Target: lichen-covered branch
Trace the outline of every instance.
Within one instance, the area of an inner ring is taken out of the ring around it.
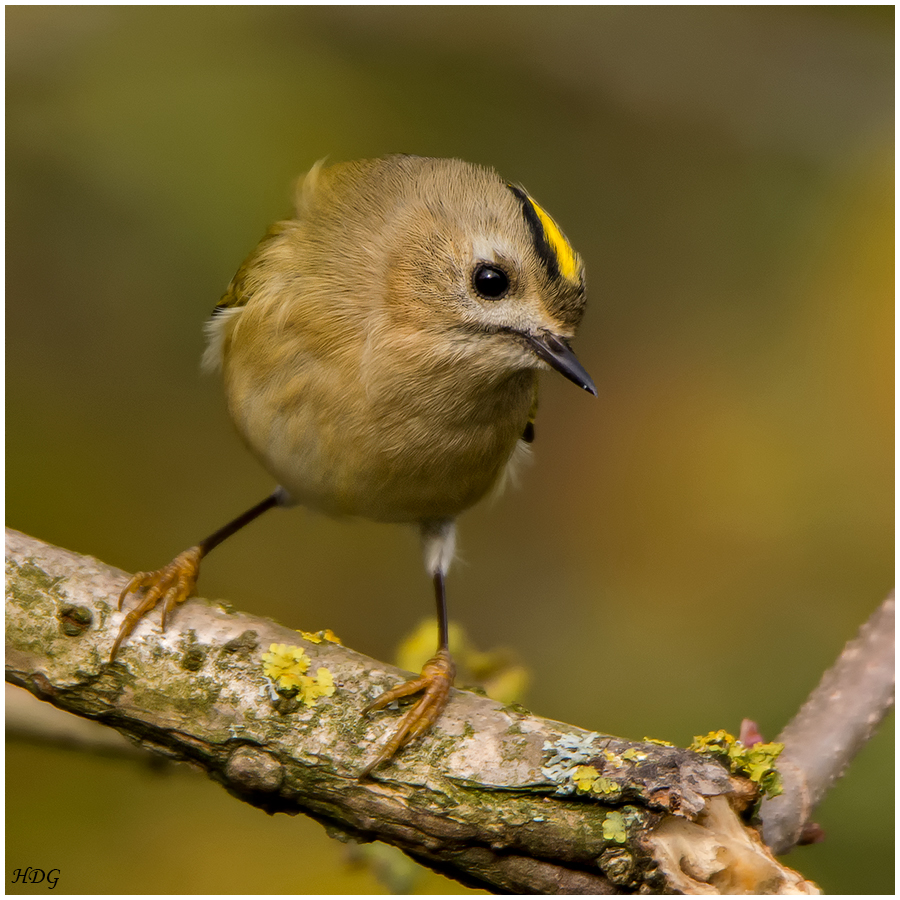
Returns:
[[[854,757],[871,737],[884,717],[893,706],[895,678],[894,658],[895,632],[895,600],[891,594],[862,627],[857,637],[848,643],[836,662],[824,675],[799,712],[777,738],[786,748],[777,761],[782,778],[783,794],[763,801],[760,812],[765,841],[777,854],[785,853],[797,844],[814,809]]]
[[[363,781],[358,777],[396,723],[389,710],[366,719],[360,712],[380,691],[402,679],[403,673],[338,645],[197,598],[181,606],[166,633],[144,620],[112,665],[108,655],[121,618],[114,601],[129,576],[102,563],[7,530],[7,679],[60,708],[111,726],[148,748],[196,764],[238,797],[271,812],[304,813],[322,822],[333,834],[394,844],[422,863],[469,884],[509,893],[562,893],[678,892],[690,893],[814,893],[816,887],[778,863],[740,817],[755,789],[748,781],[732,777],[716,762],[688,751],[649,742],[632,743],[543,719],[466,691],[456,691],[435,729]],[[285,645],[273,655],[271,644]]]
[[[146,764],[155,769],[167,767],[171,763],[157,755],[146,752],[118,732],[91,720],[69,714],[49,704],[40,702],[34,695],[7,682],[5,689],[5,734],[7,743],[16,742],[53,747],[113,758],[123,758]]]

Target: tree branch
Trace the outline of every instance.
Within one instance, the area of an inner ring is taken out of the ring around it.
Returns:
[[[783,783],[783,794],[762,802],[760,814],[765,842],[778,854],[786,853],[798,843],[814,809],[842,774],[853,758],[872,736],[894,702],[895,601],[892,593],[862,627],[857,637],[848,643],[836,662],[824,675],[799,712],[776,739],[786,746],[778,761]]]
[[[736,812],[747,808],[750,782],[732,777],[716,762],[685,750],[593,734],[458,690],[434,730],[364,782],[358,776],[397,723],[388,712],[364,719],[360,712],[376,693],[404,676],[397,670],[327,641],[315,643],[275,623],[196,598],[181,606],[165,635],[149,622],[141,622],[113,665],[107,659],[121,615],[113,602],[129,576],[100,563],[7,529],[7,679],[60,708],[110,725],[144,746],[197,765],[237,797],[271,812],[304,813],[322,822],[334,835],[392,843],[420,862],[468,884],[508,893],[630,893],[636,891],[698,893],[813,893],[817,888],[777,862]],[[261,655],[273,643],[300,645],[312,660],[311,671],[328,668],[337,691],[306,704],[277,692],[262,672]],[[572,775],[577,764],[591,766],[602,776],[588,792],[577,790]]]
[[[6,735],[7,744],[18,741],[43,746],[51,746],[114,758],[123,758],[148,764],[154,768],[167,767],[170,763],[159,756],[145,751],[118,732],[93,721],[70,714],[51,705],[41,702],[33,695],[7,682],[4,699]]]

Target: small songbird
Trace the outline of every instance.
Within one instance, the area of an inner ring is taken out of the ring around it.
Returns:
[[[122,592],[118,606],[131,591],[143,596],[125,617],[111,652],[112,660],[139,620],[162,601],[162,627],[175,606],[193,594],[203,556],[269,508],[298,504],[328,513],[418,525],[437,603],[439,646],[419,677],[385,692],[365,712],[383,708],[396,699],[421,694],[366,773],[430,728],[445,707],[456,671],[448,649],[445,577],[454,554],[455,519],[501,482],[514,457],[534,439],[538,371],[550,367],[596,396],[594,384],[569,346],[586,308],[583,263],[552,218],[521,187],[508,183],[490,169],[456,160],[399,155],[314,168],[298,185],[295,217],[274,224],[238,271],[207,325],[206,367],[222,370],[228,410],[243,440],[279,485],[270,496],[157,571],[136,574]]]

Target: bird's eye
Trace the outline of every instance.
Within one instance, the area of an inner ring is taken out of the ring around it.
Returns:
[[[510,285],[509,277],[503,270],[496,266],[482,263],[477,266],[473,273],[472,279],[475,290],[485,300],[498,300],[505,296],[509,289]]]

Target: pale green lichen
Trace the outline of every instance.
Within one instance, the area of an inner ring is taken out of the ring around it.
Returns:
[[[774,797],[782,793],[781,777],[775,766],[775,761],[784,748],[783,744],[775,742],[757,743],[748,747],[725,730],[719,730],[703,736],[696,736],[688,749],[701,754],[712,756],[726,763],[733,774],[742,776],[759,785],[761,791],[764,796]]]
[[[570,733],[562,735],[554,742],[547,741],[542,745],[546,760],[540,771],[544,777],[555,784],[557,795],[566,795],[574,793],[578,787],[572,777],[576,769],[597,758],[599,750],[594,743],[599,737],[598,733],[592,732],[587,734]],[[599,774],[595,768],[594,773]]]
[[[621,788],[614,780],[600,774],[594,766],[586,765],[578,765],[572,772],[571,777],[579,793],[591,793],[609,795],[617,793]]]
[[[64,593],[61,589],[61,585],[67,580],[65,575],[54,576],[49,574],[37,564],[34,557],[28,557],[20,564],[14,559],[7,559],[7,572],[9,576],[22,579],[26,582],[26,586],[59,599]]]
[[[575,793],[587,796],[601,797],[608,802],[621,793],[622,785],[606,775],[601,775],[599,770],[589,762],[603,760],[603,768],[622,769],[625,765],[623,757],[605,747],[596,747],[595,742],[599,735],[595,733],[580,736],[573,733],[564,735],[554,742],[545,742],[543,749],[549,756],[541,771],[544,776],[557,785],[556,793],[560,795]]]
[[[593,784],[591,789],[593,793],[605,795],[612,795],[621,792],[621,786],[613,780],[604,776],[599,776]]]
[[[626,843],[627,835],[625,820],[621,812],[614,810],[606,815],[603,822],[602,829],[603,837],[607,840],[622,844]]]
[[[633,747],[626,750],[620,758],[626,761],[635,763],[645,761],[649,755]]]

